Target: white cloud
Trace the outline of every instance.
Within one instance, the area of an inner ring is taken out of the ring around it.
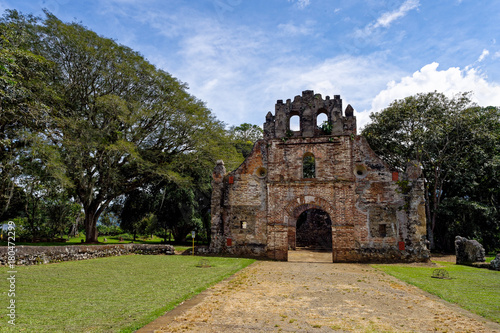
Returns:
[[[394,21],[407,15],[408,12],[421,6],[419,0],[406,0],[399,8],[393,11],[384,13],[374,22],[369,23],[364,29],[358,29],[355,34],[359,37],[364,37],[368,36],[373,33],[376,29],[381,28],[388,28]]]
[[[495,53],[493,56],[493,59],[499,58],[500,56],[500,51],[498,51],[496,52]]]
[[[375,56],[367,57],[340,56],[326,60],[321,63],[305,66],[301,64],[276,66],[270,69],[265,75],[271,79],[266,83],[268,91],[272,90],[276,96],[283,98],[291,98],[305,90],[313,90],[324,95],[341,95],[345,98],[347,97],[354,108],[369,107],[372,99],[389,78],[396,78],[403,74],[395,68],[383,63],[383,61]]]
[[[148,59],[181,80],[189,83],[190,93],[207,103],[219,119],[231,125],[236,125],[245,122],[260,124],[264,122],[267,111],[273,111],[277,99],[292,99],[304,90],[312,90],[325,96],[342,95],[345,109],[348,103],[353,106],[360,128],[369,121],[369,113],[385,108],[394,100],[418,93],[437,90],[448,94],[473,90],[480,105],[500,105],[500,86],[488,82],[476,69],[467,68],[463,69],[453,67],[446,70],[438,70],[438,64],[433,62],[412,74],[386,61],[384,52],[361,56],[330,56],[323,60],[318,60],[309,52],[295,52],[296,45],[290,45],[290,41],[282,37],[283,33],[290,35],[310,35],[315,33],[316,21],[294,22],[283,23],[278,26],[280,30],[271,32],[259,28],[241,25],[230,28],[214,15],[206,15],[191,8],[183,8],[175,13],[164,13],[147,10],[138,10],[134,17],[142,23],[153,26],[159,34],[168,37],[171,42],[169,50],[162,53],[159,48],[149,53]],[[386,28],[418,6],[419,2],[415,0],[407,0],[396,10],[383,14],[372,23],[372,27]],[[492,57],[500,57],[500,52],[492,53]],[[299,3],[293,0],[295,7]]]
[[[313,26],[315,21],[307,20],[304,24],[300,25],[296,25],[292,23],[280,24],[278,26],[279,29],[284,33],[289,36],[305,35],[309,35],[313,33],[314,31]]]
[[[488,56],[490,54],[488,50],[487,49],[483,49],[482,53],[478,59],[477,61],[480,62],[484,60],[486,56]]]
[[[301,54],[289,54],[286,49],[286,42],[278,42],[273,37],[256,30],[238,29],[229,30],[218,27],[211,22],[197,28],[197,32],[183,39],[180,53],[183,63],[177,64],[173,75],[189,83],[191,92],[206,103],[216,113],[218,118],[232,125],[247,122],[258,124],[263,123],[266,111],[273,111],[276,100],[293,98],[304,90],[312,90],[325,96],[341,95],[344,100],[344,108],[350,103],[357,110],[368,109],[374,96],[385,87],[388,80],[396,80],[405,74],[394,66],[386,64],[383,56],[376,55],[361,57],[342,56],[330,58],[321,62],[312,61]],[[165,68],[175,68],[170,64],[165,64]]]
[[[482,106],[500,106],[500,85],[493,82],[488,82],[484,76],[474,68],[466,68],[462,70],[457,67],[452,67],[445,70],[438,70],[439,63],[434,62],[423,67],[412,75],[401,78],[398,82],[394,81],[390,81],[387,85],[386,89],[383,90],[373,99],[371,109],[365,113],[378,112],[387,107],[392,101],[416,94],[437,91],[449,96],[462,92],[473,91],[473,98],[476,103]],[[358,125],[365,125],[358,122]]]
[[[299,9],[303,9],[308,6],[310,5],[310,0],[297,0],[297,5]],[[293,3],[294,2],[296,1],[294,0],[288,0],[288,1]]]

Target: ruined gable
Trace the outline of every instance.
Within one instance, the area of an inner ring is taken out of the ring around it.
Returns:
[[[408,175],[396,173],[373,152],[364,138],[356,135],[356,120],[353,109],[349,104],[343,113],[341,96],[336,95],[331,99],[305,90],[301,96],[296,96],[293,101],[277,101],[274,114],[268,112],[264,126],[264,138],[256,143],[250,156],[234,171],[226,173],[222,160],[217,163],[213,176],[211,252],[270,258],[278,260],[287,260],[288,251],[303,245],[328,247],[332,252],[332,262],[394,261],[426,261],[429,257],[425,239],[425,217],[423,195],[423,182],[419,177],[419,167],[411,164]],[[291,116],[300,116],[300,129],[294,132],[290,127]],[[317,125],[317,116],[325,113],[329,126]]]

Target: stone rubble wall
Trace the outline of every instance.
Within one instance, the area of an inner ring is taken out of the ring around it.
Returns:
[[[118,256],[132,254],[157,255],[174,255],[174,247],[170,245],[150,244],[117,244],[115,245],[80,245],[58,246],[24,246],[22,245],[16,246],[15,265],[28,265],[45,264],[58,262],[91,259],[112,256]],[[0,265],[7,265],[8,257],[8,247],[0,247]]]

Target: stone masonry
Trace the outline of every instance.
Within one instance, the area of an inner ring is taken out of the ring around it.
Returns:
[[[269,111],[264,124],[264,139],[256,142],[250,155],[236,170],[226,173],[223,161],[218,161],[213,173],[212,216],[212,234],[210,252],[256,257],[265,257],[277,260],[287,260],[288,251],[296,248],[297,220],[302,213],[313,210],[325,212],[332,224],[323,224],[331,231],[332,262],[401,262],[428,261],[429,255],[425,240],[426,224],[420,166],[410,162],[405,173],[398,173],[376,155],[363,137],[356,135],[356,120],[353,109],[349,104],[343,113],[341,96],[323,98],[312,91],[304,91],[301,96],[296,96],[293,101],[277,101],[274,115]],[[289,128],[291,116],[300,116],[300,131],[293,131]],[[319,114],[326,114],[330,126],[326,128],[316,124]]]

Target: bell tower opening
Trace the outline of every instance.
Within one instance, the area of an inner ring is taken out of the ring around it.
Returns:
[[[300,119],[299,115],[293,115],[290,117],[289,124],[290,131],[295,132],[301,131],[300,130]]]

